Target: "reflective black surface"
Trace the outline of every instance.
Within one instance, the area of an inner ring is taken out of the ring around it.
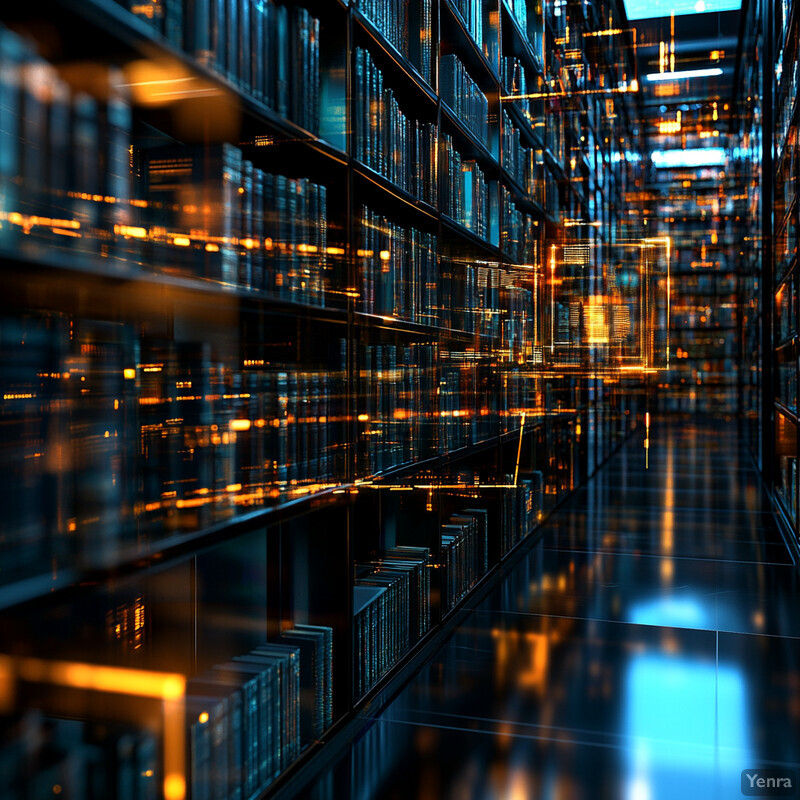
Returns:
[[[594,479],[548,521],[542,537],[484,601],[480,602],[437,654],[309,792],[317,800],[332,798],[618,798],[629,800],[740,799],[740,771],[757,766],[800,766],[800,580],[761,495],[758,477],[732,427],[655,425],[647,470],[641,437],[633,438]]]

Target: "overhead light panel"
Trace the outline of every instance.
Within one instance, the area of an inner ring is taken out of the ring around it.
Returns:
[[[741,9],[741,0],[624,0],[627,16],[629,21],[644,19],[684,15],[703,13],[712,13],[730,11],[737,11]]]
[[[727,158],[725,149],[720,147],[676,149],[664,150],[654,150],[651,154],[651,160],[656,168],[683,168],[700,167],[721,166],[725,165]]]
[[[658,73],[650,73],[645,76],[648,82],[654,82],[675,81],[693,78],[708,77],[718,76],[723,74],[723,70],[718,67],[713,68],[708,68],[700,69]]]

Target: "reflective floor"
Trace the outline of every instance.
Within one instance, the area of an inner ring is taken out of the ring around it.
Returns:
[[[740,771],[753,767],[800,767],[800,580],[761,495],[757,475],[733,428],[677,425],[655,428],[648,471],[640,437],[634,437],[595,478],[548,521],[543,537],[470,615],[435,656],[359,738],[340,762],[322,775],[310,794],[316,800],[339,798],[467,798],[677,800],[741,799]]]

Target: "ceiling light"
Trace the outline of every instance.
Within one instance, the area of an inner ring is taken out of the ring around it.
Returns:
[[[649,82],[673,81],[699,77],[710,77],[722,75],[723,71],[720,67],[672,72],[654,73],[647,74],[645,79]]]

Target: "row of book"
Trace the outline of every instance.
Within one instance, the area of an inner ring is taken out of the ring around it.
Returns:
[[[452,0],[453,4],[464,21],[467,30],[479,50],[483,52],[484,48],[483,33],[483,7],[484,3],[480,0]]]
[[[304,179],[266,173],[244,158],[241,149],[227,144],[202,148],[157,148],[139,153],[143,197],[148,201],[140,217],[148,233],[143,248],[143,260],[152,268],[259,291],[278,298],[316,305],[325,305],[328,263],[327,230],[328,203],[326,187]]]
[[[501,248],[506,255],[514,260],[516,264],[535,267],[537,263],[539,232],[532,216],[519,210],[514,202],[512,195],[505,187],[501,185],[500,192],[502,215],[502,224],[500,242]]]
[[[53,313],[3,317],[0,332],[5,354],[0,375],[4,389],[0,407],[5,429],[0,486],[7,534],[2,546],[4,563],[15,565],[8,575],[36,572],[48,564],[98,566],[113,562],[126,547],[179,530],[197,530],[238,513],[344,481],[350,442],[349,392],[356,392],[357,474],[363,477],[496,435],[512,419],[508,414],[530,403],[524,377],[489,366],[493,362],[472,352],[443,351],[431,344],[362,345],[354,363],[357,383],[349,389],[345,339],[332,340],[316,364],[303,365],[248,356],[234,365],[211,335],[207,341],[176,341],[144,335],[136,324],[84,319]],[[504,269],[449,263],[465,296],[460,318],[452,310],[445,323],[488,334],[508,351],[507,361],[528,347],[530,328],[527,288],[504,281]]]
[[[132,217],[130,161],[131,119],[128,90],[120,70],[98,66],[90,75],[76,67],[65,66],[59,70],[36,54],[35,45],[0,25],[0,247],[25,251],[58,247],[117,257],[123,255],[121,237],[114,236],[115,227],[129,225]]]
[[[501,557],[506,554],[531,532],[541,518],[543,494],[543,474],[539,471],[520,472],[517,484],[503,490],[503,524],[501,536]],[[513,484],[513,475],[507,475],[508,484]]]
[[[529,281],[514,280],[515,276],[509,273],[504,273],[503,277],[508,281],[504,289],[505,304],[507,312],[503,319],[503,331],[502,340],[506,358],[511,363],[523,363],[531,356],[531,347],[535,344],[534,316],[537,312],[535,305],[535,298]]]
[[[439,67],[439,95],[450,107],[480,142],[487,145],[489,141],[489,105],[486,96],[473,79],[457,55],[449,54],[441,57]]]
[[[462,158],[461,154],[453,147],[452,138],[444,134],[442,138],[442,147],[444,158],[443,170],[446,177],[446,185],[442,198],[442,211],[452,219],[482,238],[488,238],[491,232],[489,195],[488,186],[483,171],[476,161]]]
[[[436,347],[430,344],[390,345],[362,345],[359,356],[359,377],[361,387],[359,413],[359,476],[369,476],[406,463],[428,457],[435,452],[438,416],[429,399],[437,393]]]
[[[356,47],[355,56],[355,87],[353,98],[354,157],[405,191],[432,205],[437,205],[437,177],[436,162],[438,142],[438,129],[435,124],[418,121],[404,113],[392,89],[387,86],[382,72],[376,65],[369,51]]]
[[[432,0],[418,0],[414,3],[409,3],[405,0],[360,0],[358,7],[368,20],[375,25],[391,45],[402,54],[411,60],[414,66],[428,83],[432,83],[432,31],[433,9]]]
[[[467,508],[452,516],[441,528],[441,542],[440,568],[443,574],[440,582],[443,614],[453,609],[459,602],[488,570],[488,531],[489,523],[487,510]]]
[[[117,0],[177,48],[183,49],[203,64],[234,83],[253,98],[313,133],[318,132],[320,101],[320,21],[299,5],[283,5],[272,0],[149,0]]]
[[[187,682],[186,710],[189,733],[187,751],[192,800],[246,800],[264,789],[297,758],[303,746],[320,736],[332,721],[332,628],[297,625],[283,633],[275,643],[267,643],[246,654],[219,665]]]
[[[4,562],[22,572],[45,565],[102,564],[113,559],[121,548],[176,529],[198,528],[231,515],[235,510],[282,501],[302,487],[329,485],[343,480],[347,400],[342,341],[331,343],[328,362],[312,367],[266,362],[255,357],[235,366],[222,358],[211,342],[178,342],[143,336],[135,325],[74,318],[63,314],[5,316],[0,322],[0,337],[5,353],[0,374],[3,389],[0,411],[4,424],[1,492],[7,531],[2,546]]]
[[[514,18],[517,22],[524,33],[529,34],[529,20],[528,18],[529,12],[527,4],[527,0],[505,0],[506,4]],[[535,41],[530,42],[535,52]]]
[[[232,145],[135,149],[132,171],[132,118],[122,73],[99,67],[89,80],[86,71],[65,67],[59,71],[35,55],[33,47],[15,34],[0,27],[1,103],[0,180],[0,247],[49,253],[56,247],[116,259],[168,274],[181,274],[260,291],[283,298],[324,305],[327,261],[327,189],[309,181],[264,173]]]
[[[385,217],[362,205],[360,230],[361,236],[357,252],[359,267],[360,291],[358,308],[365,313],[395,317],[413,322],[432,325],[437,324],[438,266],[436,239],[434,235],[395,224]]]
[[[426,547],[398,546],[389,549],[376,561],[355,565],[355,578],[353,590],[354,681],[353,686],[354,697],[358,699],[371,689],[430,627],[430,553]]]
[[[359,0],[358,7],[365,17],[377,27],[388,41],[402,54],[408,56],[409,52],[409,32],[413,24],[410,18],[411,11],[410,4],[404,0]],[[423,4],[428,6],[428,14],[430,15],[430,0]],[[420,21],[423,29],[425,29],[424,16]],[[430,17],[428,17],[428,25],[430,25]]]
[[[543,142],[544,130],[546,126],[545,115],[545,94],[547,90],[547,85],[538,74],[532,73],[525,67],[520,59],[514,56],[505,56],[501,61],[501,81],[507,96],[528,123],[529,131],[536,137],[538,141]]]

